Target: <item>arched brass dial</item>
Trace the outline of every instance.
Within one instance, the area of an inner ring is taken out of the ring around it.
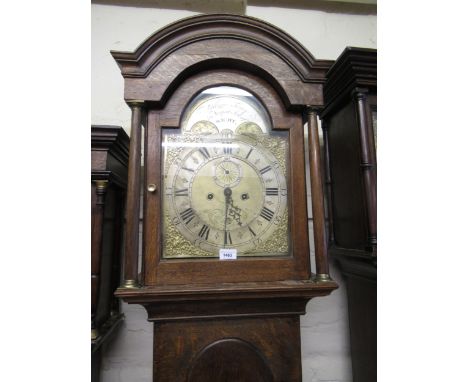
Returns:
[[[286,255],[288,250],[288,199],[286,175],[287,140],[285,135],[271,133],[267,113],[256,99],[243,90],[235,90],[233,95],[220,94],[220,88],[203,93],[191,103],[183,120],[180,134],[166,134],[163,188],[163,211],[165,222],[163,246],[163,257],[182,257],[217,256],[221,248],[235,248],[240,256],[253,256]]]

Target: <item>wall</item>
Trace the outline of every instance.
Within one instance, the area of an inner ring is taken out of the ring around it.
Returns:
[[[109,53],[109,50],[132,51],[153,32],[181,18],[197,14],[197,10],[209,11],[209,5],[204,8],[190,6],[188,1],[186,8],[192,10],[152,8],[148,6],[131,7],[122,2],[117,5],[92,3],[92,124],[108,124],[121,125],[129,134],[130,110],[123,100],[123,81],[118,67]],[[241,1],[246,15],[256,17],[273,24],[287,32],[307,48],[318,59],[336,59],[346,46],[354,46],[376,48],[376,16],[368,13],[365,7],[321,6],[318,1],[312,3],[316,9],[307,8],[304,2],[291,1],[291,8],[264,5],[285,3],[277,1],[267,2],[257,1],[255,7]],[[303,380],[313,382],[324,381],[347,382],[352,381],[345,286],[339,272],[331,265],[331,274],[341,287],[328,297],[314,299],[307,305],[307,314],[301,318]],[[123,304],[125,323],[109,346],[104,351],[101,374],[102,382],[150,382],[152,374],[152,325],[146,321],[146,311],[140,306]],[[153,1],[161,6],[170,2]]]
[[[92,102],[92,124],[111,124],[120,125],[129,133],[130,119],[130,110],[123,100],[123,81],[118,67],[109,52],[111,50],[132,51],[151,34],[163,27],[182,18],[194,15],[199,12],[181,10],[92,4],[92,76],[91,80]],[[376,48],[376,15],[332,13],[329,7],[324,7],[327,11],[259,6],[246,6],[246,15],[256,17],[275,25],[288,33],[303,45],[318,59],[336,59],[346,46],[351,46]]]

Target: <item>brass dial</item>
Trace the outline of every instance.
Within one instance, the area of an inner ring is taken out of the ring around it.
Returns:
[[[236,248],[239,256],[269,256],[286,255],[288,250],[287,187],[285,168],[287,142],[284,137],[273,136],[267,131],[268,123],[263,114],[256,111],[261,107],[250,100],[246,102],[241,98],[232,98],[229,105],[229,97],[217,95],[194,103],[200,108],[190,109],[182,128],[182,134],[166,134],[163,186],[164,190],[163,213],[165,217],[163,251],[163,258],[183,257],[218,256],[220,248]]]
[[[286,209],[286,181],[274,156],[251,140],[244,137],[232,142],[209,141],[212,145],[186,149],[180,154],[180,161],[175,162],[170,166],[166,179],[166,197],[169,214],[172,222],[180,233],[191,243],[210,253],[217,253],[220,248],[236,248],[241,253],[253,250],[263,241],[267,240],[276,228]],[[236,154],[226,153],[221,148],[226,144],[236,146]]]

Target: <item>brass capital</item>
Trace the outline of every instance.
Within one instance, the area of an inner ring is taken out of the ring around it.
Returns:
[[[305,105],[305,110],[307,114],[313,114],[311,113],[318,114],[321,109],[320,107],[316,106],[309,105]]]
[[[103,190],[107,188],[108,182],[108,180],[95,180],[96,186],[99,190]]]
[[[131,107],[136,107],[140,106],[140,107],[144,106],[145,101],[143,100],[126,100],[126,103]]]
[[[369,93],[369,90],[365,88],[355,88],[351,93],[354,98],[359,101],[364,100],[367,98],[367,94]]]

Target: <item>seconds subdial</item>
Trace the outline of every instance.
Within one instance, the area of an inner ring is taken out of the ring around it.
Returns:
[[[239,165],[230,160],[225,160],[217,165],[215,169],[215,180],[218,185],[222,187],[229,186],[234,186],[238,184],[240,180],[241,176],[241,169]]]

